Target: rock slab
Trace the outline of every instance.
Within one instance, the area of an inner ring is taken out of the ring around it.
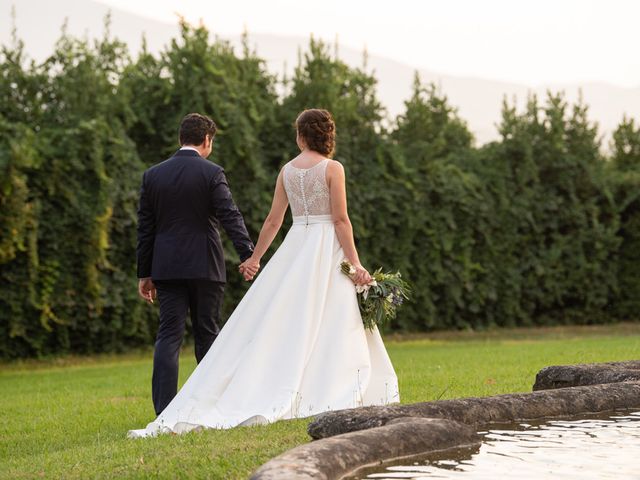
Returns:
[[[425,452],[443,450],[460,446],[475,445],[480,443],[480,437],[472,427],[453,421],[444,419],[410,418],[397,417],[386,422],[384,426],[348,433],[331,438],[327,438],[296,447],[271,460],[258,469],[250,478],[254,480],[286,480],[290,479],[307,480],[335,480],[354,473],[358,469],[409,456],[421,454]]]
[[[618,362],[557,366],[546,367],[538,372],[535,383],[533,387],[533,391],[580,386],[614,383],[626,381],[640,381],[640,361],[628,361],[626,362]]]
[[[404,417],[431,418],[441,418],[463,423],[476,428],[492,423],[505,423],[522,420],[530,420],[561,416],[571,416],[579,414],[602,412],[619,409],[640,408],[640,381],[573,387],[519,394],[510,394],[481,398],[470,398],[417,403],[413,404],[366,407],[328,412],[320,415],[309,425],[307,430],[310,436],[315,439],[327,438],[351,432],[384,426],[394,419]]]

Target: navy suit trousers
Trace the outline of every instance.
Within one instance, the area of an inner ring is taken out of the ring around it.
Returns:
[[[225,284],[205,279],[186,279],[182,280],[155,280],[160,311],[160,317],[154,353],[152,384],[152,396],[156,415],[160,414],[176,395],[178,384],[178,367],[179,353],[183,340],[187,315],[190,314],[195,344],[195,356],[198,363],[202,360],[220,331],[221,311]]]

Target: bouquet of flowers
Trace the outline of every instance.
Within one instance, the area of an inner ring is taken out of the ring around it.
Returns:
[[[402,279],[400,273],[383,273],[380,268],[372,273],[372,281],[366,285],[356,285],[356,289],[359,307],[365,328],[373,330],[375,326],[382,327],[391,319],[395,318],[397,307],[409,298],[410,288],[409,284]],[[341,272],[353,279],[356,272],[355,267],[345,260],[341,264]]]

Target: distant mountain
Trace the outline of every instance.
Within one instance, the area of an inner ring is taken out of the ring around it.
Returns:
[[[111,10],[111,33],[127,43],[133,53],[140,50],[143,31],[150,51],[157,52],[178,34],[177,18],[175,24],[164,23],[113,8],[92,0],[0,0],[0,42],[6,44],[11,39],[11,5],[16,4],[16,24],[19,38],[25,41],[27,52],[37,60],[41,60],[51,53],[54,43],[59,36],[64,19],[68,19],[67,29],[70,34],[92,38],[102,36],[104,32],[104,17]],[[534,89],[521,85],[485,79],[446,75],[418,68],[422,80],[436,83],[458,109],[460,114],[468,123],[480,144],[497,138],[495,124],[499,121],[502,99],[517,97],[519,104],[523,104],[529,92],[544,96],[547,89],[553,91],[564,90],[570,100],[577,100],[580,89],[586,103],[590,106],[590,117],[599,123],[603,134],[608,134],[615,128],[625,114],[640,119],[640,88],[625,88],[599,83],[589,83],[581,85],[550,85]],[[403,111],[403,102],[409,97],[415,68],[391,59],[369,54],[367,68],[373,70],[378,81],[378,95],[392,117]],[[250,33],[250,42],[267,64],[271,72],[281,74],[286,70],[290,73],[297,63],[299,49],[306,50],[309,38]],[[338,56],[351,66],[362,66],[364,52],[338,45]],[[240,36],[224,37],[239,47]]]

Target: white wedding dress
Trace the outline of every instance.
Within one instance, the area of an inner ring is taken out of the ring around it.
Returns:
[[[369,405],[383,405],[399,401],[397,378],[378,330],[365,331],[358,307],[354,283],[339,270],[344,256],[332,222],[329,193],[325,175],[328,159],[311,168],[302,170],[288,163],[284,171],[284,184],[293,216],[293,224],[285,239],[234,311],[209,350],[177,395],[160,415],[144,429],[129,431],[129,437],[152,436],[161,433],[182,433],[198,428],[229,428],[241,425],[265,424],[282,419],[301,418],[327,411]]]

